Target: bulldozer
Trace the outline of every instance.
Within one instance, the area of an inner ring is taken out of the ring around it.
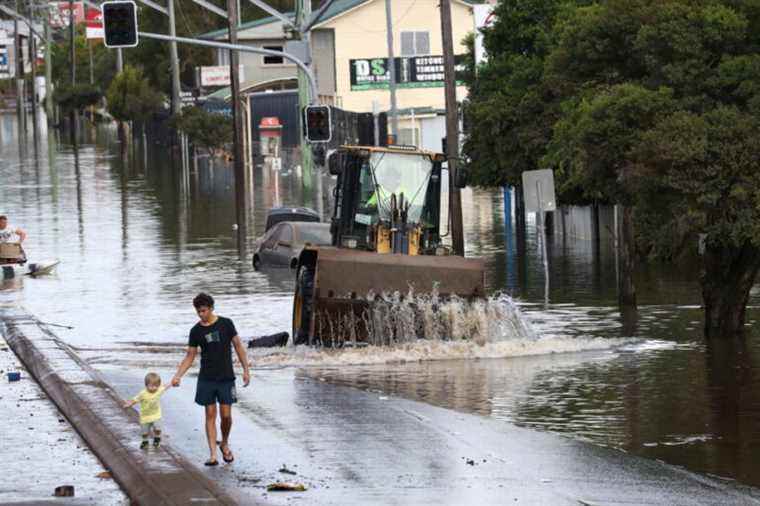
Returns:
[[[326,164],[331,175],[337,176],[331,225],[332,245],[316,247],[307,244],[298,257],[292,321],[294,343],[337,347],[350,343],[364,342],[373,332],[373,308],[392,294],[398,295],[435,293],[440,298],[455,296],[465,299],[484,298],[485,273],[483,259],[453,256],[449,247],[444,245],[441,230],[441,198],[444,155],[403,146],[341,146],[327,154]]]

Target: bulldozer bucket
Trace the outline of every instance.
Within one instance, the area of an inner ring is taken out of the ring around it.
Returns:
[[[482,259],[465,258],[457,256],[414,256],[398,254],[380,254],[355,250],[331,248],[321,248],[307,251],[306,259],[311,252],[310,267],[313,271],[313,311],[308,334],[322,344],[340,344],[347,341],[360,342],[365,341],[370,332],[372,323],[368,310],[385,296],[398,292],[403,296],[411,290],[415,295],[436,293],[443,298],[454,295],[467,299],[484,297],[484,263]]]

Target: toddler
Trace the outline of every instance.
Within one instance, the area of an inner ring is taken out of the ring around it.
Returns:
[[[124,403],[124,408],[129,408],[139,403],[140,407],[140,421],[142,432],[142,440],[140,448],[145,449],[148,447],[150,434],[153,433],[153,445],[156,449],[160,446],[161,436],[161,426],[160,421],[162,416],[160,402],[161,395],[166,391],[167,387],[161,385],[161,379],[159,375],[150,371],[145,377],[145,388],[141,391],[130,401]]]

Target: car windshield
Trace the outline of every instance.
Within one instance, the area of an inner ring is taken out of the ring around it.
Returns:
[[[332,243],[332,239],[329,227],[309,228],[298,228],[298,234],[299,242],[304,243],[310,243],[314,245],[328,245]]]
[[[404,153],[374,152],[370,155],[369,166],[364,168],[361,179],[362,197],[367,199],[366,203],[367,207],[376,206],[379,218],[384,221],[389,221],[391,217],[391,196],[395,194],[397,205],[403,193],[405,205],[410,205],[406,221],[417,224],[421,218],[428,185],[433,166],[432,162],[428,156],[415,153]]]

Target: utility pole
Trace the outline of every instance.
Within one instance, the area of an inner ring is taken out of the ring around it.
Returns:
[[[446,116],[446,143],[449,174],[449,204],[453,250],[456,255],[464,256],[463,222],[460,190],[456,185],[457,177],[457,164],[459,152],[458,117],[456,94],[456,85],[450,0],[440,0],[440,10],[444,63],[445,96]]]
[[[171,73],[172,77],[172,92],[171,109],[173,114],[178,114],[181,110],[181,91],[179,73],[179,69],[177,43],[173,41],[170,45]],[[174,0],[168,0],[167,4],[168,9],[170,36],[176,37],[176,28],[175,17]]]
[[[36,42],[35,35],[32,31],[32,27],[30,25],[29,39],[28,43],[29,57],[31,65],[31,97],[33,121],[36,125],[36,114],[38,105],[37,100],[36,67],[37,60],[36,53]],[[34,15],[31,9],[31,4],[30,6],[29,17],[31,21],[31,25],[33,26],[34,19]]]
[[[52,61],[51,57],[52,43],[52,39],[50,25],[49,7],[44,7],[44,13],[45,57],[45,84],[46,88],[45,99],[45,109],[47,118],[49,125],[53,120],[52,79]]]
[[[301,40],[305,44],[306,50],[306,59],[304,63],[309,66],[311,65],[311,54],[310,31],[302,29],[310,18],[311,10],[311,5],[310,0],[297,0],[296,17],[295,21],[297,32]],[[311,187],[311,176],[314,168],[312,146],[306,142],[305,135],[305,124],[303,124],[303,130],[300,138],[301,152],[301,163],[304,177],[303,182],[307,187]],[[308,88],[306,81],[306,76],[303,71],[299,71],[298,76],[299,100],[299,110],[301,113],[301,120],[304,121],[304,117],[303,112],[306,106],[310,104]],[[318,95],[312,98],[314,101],[318,101]]]
[[[388,60],[390,80],[389,84],[391,107],[391,130],[394,138],[394,142],[398,142],[398,119],[397,110],[396,87],[396,71],[394,49],[393,24],[391,9],[391,0],[385,0],[387,32]]]
[[[76,65],[75,42],[75,24],[74,11],[75,5],[73,1],[69,1],[69,27],[70,49],[71,86],[74,87],[76,83]],[[71,133],[72,144],[76,144],[77,128],[77,118],[75,110],[73,109],[70,111]]]
[[[26,122],[24,104],[24,78],[23,57],[21,45],[21,36],[19,32],[19,24],[18,19],[14,16],[14,49],[16,86],[17,104],[17,113],[19,120],[19,131],[20,137],[26,130]],[[20,9],[19,0],[16,0],[16,12],[20,14]]]
[[[237,228],[238,250],[241,254],[246,250],[247,231],[246,184],[245,163],[242,143],[243,127],[243,113],[240,101],[239,63],[239,52],[230,49],[230,71],[231,97],[233,117],[233,155],[235,186],[235,199]],[[237,44],[238,19],[237,0],[227,0],[229,19],[229,34],[230,44]]]

